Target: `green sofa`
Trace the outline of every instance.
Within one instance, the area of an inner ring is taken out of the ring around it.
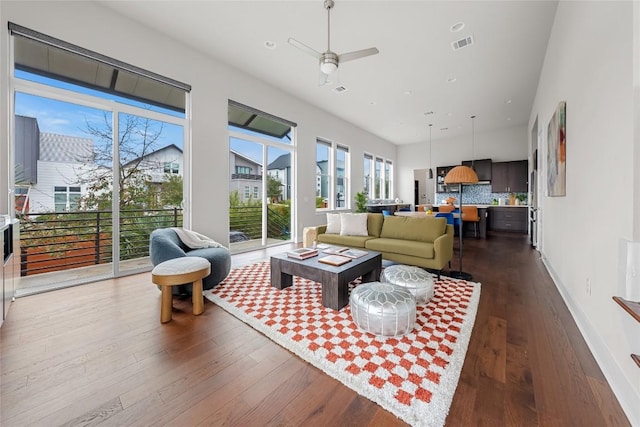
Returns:
[[[334,234],[326,234],[326,225],[305,228],[304,245],[309,246],[313,240],[332,245],[355,247],[381,252],[384,259],[404,264],[413,265],[437,271],[438,275],[453,257],[454,226],[448,225],[445,218],[420,218],[401,216],[385,216],[375,213],[368,213],[367,218],[367,236],[357,236]]]

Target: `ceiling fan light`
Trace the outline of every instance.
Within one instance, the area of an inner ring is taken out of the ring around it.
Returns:
[[[325,74],[331,74],[337,70],[337,64],[333,62],[327,61],[323,62],[322,62],[320,67],[322,72]]]

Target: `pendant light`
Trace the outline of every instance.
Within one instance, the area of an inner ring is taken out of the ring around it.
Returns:
[[[430,161],[429,168],[428,177],[429,179],[433,179],[432,159],[432,154],[431,156],[432,150],[431,151],[432,145],[432,138],[431,140],[432,134],[432,124],[429,124],[430,137],[429,140],[429,163]]]

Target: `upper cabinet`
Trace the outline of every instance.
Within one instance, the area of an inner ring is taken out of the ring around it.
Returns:
[[[480,159],[482,160],[467,161],[463,161],[461,165],[471,167],[473,163],[473,168],[478,176],[479,181],[492,181],[492,163],[491,159]]]
[[[492,164],[491,178],[492,190],[493,193],[509,192],[513,193],[518,192],[523,193],[528,191],[528,184],[527,180],[528,176],[528,160],[523,160],[521,161],[499,162]]]
[[[444,179],[447,174],[451,169],[456,166],[445,166],[443,167],[436,167],[436,178],[437,182],[436,191],[437,193],[448,192],[455,192],[459,191],[459,184],[452,184],[448,185],[444,183]]]

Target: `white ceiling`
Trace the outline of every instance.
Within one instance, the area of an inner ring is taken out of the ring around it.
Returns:
[[[322,1],[263,1],[102,1],[104,5],[221,61],[231,65],[395,144],[429,141],[428,123],[433,123],[433,140],[469,135],[471,130],[471,115],[476,115],[475,132],[481,132],[527,124],[556,8],[557,1],[388,1],[336,0],[331,15],[331,50],[339,54],[375,46],[381,52],[377,55],[340,64],[340,83],[349,90],[336,94],[331,86],[318,86],[319,67],[315,59],[288,44],[287,39],[292,37],[319,51],[327,50],[327,14]],[[454,52],[451,42],[472,34],[475,40],[473,45]],[[465,23],[463,30],[456,33],[450,31],[451,26],[459,22]],[[266,49],[265,41],[275,42],[275,49]],[[453,83],[446,82],[451,77],[457,80]]]

